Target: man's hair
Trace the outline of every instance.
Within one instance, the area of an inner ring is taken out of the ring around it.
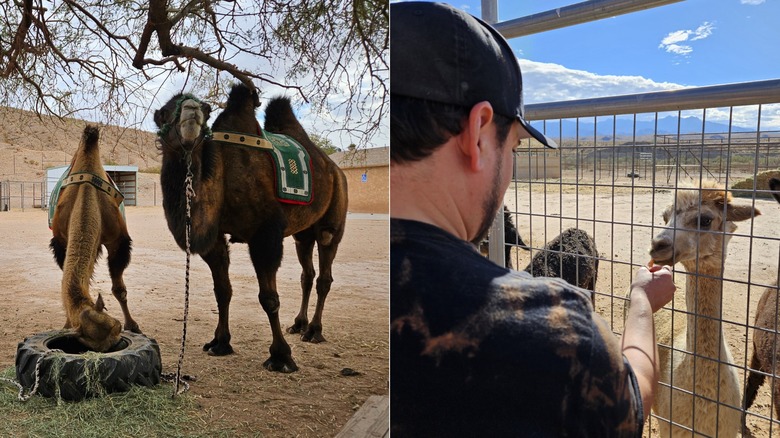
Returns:
[[[391,161],[397,163],[419,161],[429,156],[450,138],[461,133],[471,109],[457,105],[446,104],[398,95],[391,94],[390,149]],[[496,125],[498,143],[503,144],[515,119],[494,113],[494,121]]]

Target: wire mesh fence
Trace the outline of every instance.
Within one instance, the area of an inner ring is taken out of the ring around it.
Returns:
[[[702,93],[692,100],[685,96],[664,105],[611,108],[614,114],[606,114],[611,102],[604,99],[598,110],[576,115],[583,107],[574,101],[568,110],[556,103],[553,110],[540,104],[533,124],[560,143],[557,151],[541,149],[530,143],[522,145],[515,156],[515,174],[504,201],[528,251],[516,244],[491,245],[490,258],[504,264],[504,249],[509,246],[511,268],[524,270],[549,242],[571,227],[585,231],[595,242],[598,258],[576,266],[576,276],[587,275],[588,266],[596,265],[595,309],[608,319],[617,335],[624,331],[623,313],[634,271],[651,261],[651,248],[657,250],[666,238],[675,257],[658,262],[673,265],[677,291],[674,301],[656,315],[661,371],[656,404],[645,430],[645,436],[670,436],[672,431],[703,436],[733,436],[744,431],[744,436],[767,437],[780,435],[780,399],[772,396],[772,386],[780,384],[780,368],[775,372],[778,322],[777,283],[780,254],[780,206],[768,184],[772,177],[780,177],[780,104],[780,88],[773,82],[774,91],[761,97],[735,101],[718,90],[715,94],[734,104],[726,107]],[[491,242],[503,241],[503,221],[497,219],[491,232]],[[746,389],[758,395],[747,408],[743,406]],[[742,84],[730,90],[739,93],[740,87],[764,86],[770,83]],[[755,389],[762,376],[765,384]]]

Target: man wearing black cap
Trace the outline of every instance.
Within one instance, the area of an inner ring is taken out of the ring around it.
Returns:
[[[392,3],[391,9],[391,430],[393,438],[411,436],[639,436],[649,409],[657,374],[652,314],[670,300],[675,289],[670,270],[658,267],[640,268],[632,284],[630,309],[623,339],[617,340],[606,321],[593,311],[589,293],[559,279],[539,278],[500,267],[480,255],[473,243],[482,240],[493,220],[511,179],[514,149],[522,139],[533,137],[548,148],[556,145],[523,119],[522,82],[519,65],[507,42],[490,25],[447,5],[423,2]]]

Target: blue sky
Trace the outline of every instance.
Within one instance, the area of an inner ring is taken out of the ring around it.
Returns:
[[[524,96],[527,104],[667,90],[684,87],[713,85],[780,78],[780,24],[780,0],[688,0],[642,11],[509,40],[520,61],[524,79]],[[540,1],[498,0],[499,22],[574,4],[579,1]],[[481,0],[457,0],[445,2],[481,18]]]

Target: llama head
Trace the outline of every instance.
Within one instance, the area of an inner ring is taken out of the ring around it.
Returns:
[[[703,265],[719,269],[725,257],[725,247],[728,243],[730,236],[737,228],[735,222],[747,220],[761,213],[751,205],[733,205],[731,194],[719,187],[716,181],[703,181],[700,187],[678,189],[675,201],[663,211],[663,218],[666,225],[652,241],[650,254],[656,264],[672,265],[680,261],[689,271],[696,270]]]
[[[77,338],[80,342],[94,351],[100,352],[104,352],[108,350],[120,340],[121,324],[118,320],[105,313],[102,296],[99,296],[93,308],[87,308],[83,310],[79,316],[79,325],[76,329]]]

